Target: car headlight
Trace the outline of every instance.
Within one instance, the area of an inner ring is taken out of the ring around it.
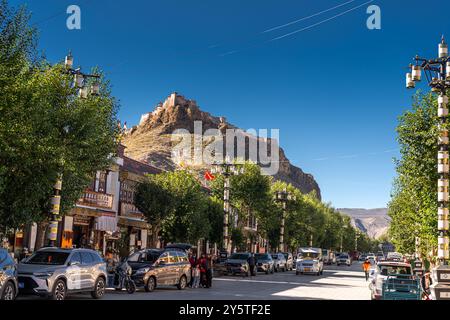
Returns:
[[[53,275],[53,272],[42,272],[40,273],[34,273],[34,276],[38,278],[45,279],[49,278],[50,277]]]
[[[144,274],[146,273],[151,269],[147,267],[148,268],[142,268],[137,270],[136,273],[137,274]]]

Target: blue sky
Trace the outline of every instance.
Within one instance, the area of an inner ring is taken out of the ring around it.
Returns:
[[[113,94],[121,100],[120,119],[136,125],[141,114],[150,111],[171,92],[176,91],[198,102],[201,108],[215,115],[224,115],[232,123],[242,128],[279,128],[281,144],[290,160],[306,172],[313,174],[321,187],[323,198],[337,207],[355,207],[366,208],[385,207],[389,199],[395,170],[392,158],[398,156],[395,129],[398,116],[410,106],[412,92],[404,89],[406,67],[416,53],[431,57],[437,55],[437,45],[443,32],[450,36],[449,1],[427,0],[427,8],[439,6],[440,10],[424,10],[423,1],[373,1],[381,10],[382,30],[369,30],[366,26],[368,4],[351,11],[368,0],[323,0],[319,1],[289,0],[231,0],[225,1],[145,0],[114,1],[106,0],[29,0],[27,4],[40,31],[40,47],[51,62],[58,62],[71,48],[76,64],[88,68],[97,64],[105,70],[113,86]],[[79,5],[82,13],[81,30],[67,30],[65,9],[71,4]],[[271,32],[263,31],[345,3],[350,2],[338,8]],[[324,21],[349,10],[345,14],[290,36],[274,41],[268,40]],[[15,5],[25,1],[9,1]]]

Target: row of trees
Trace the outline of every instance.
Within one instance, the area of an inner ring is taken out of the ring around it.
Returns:
[[[388,212],[392,220],[389,232],[389,236],[399,252],[411,253],[415,252],[415,238],[420,237],[419,250],[423,257],[436,257],[437,239],[437,156],[438,148],[437,143],[439,132],[437,113],[437,97],[431,93],[425,94],[419,92],[414,96],[412,110],[406,111],[399,119],[397,130],[400,147],[401,158],[396,160],[397,177],[395,178],[393,190]]]
[[[111,94],[108,82],[102,77],[100,84],[100,94],[83,99],[78,98],[76,88],[72,86],[73,76],[66,73],[63,64],[52,65],[40,55],[37,46],[37,34],[35,29],[29,26],[30,15],[24,7],[16,9],[9,6],[6,0],[0,0],[0,171],[0,226],[15,228],[34,222],[40,222],[40,242],[43,242],[43,231],[49,215],[49,200],[58,174],[63,173],[62,215],[72,207],[92,178],[92,173],[109,167],[112,155],[117,149],[116,115],[118,104]],[[92,70],[101,75],[100,71]]]
[[[364,251],[376,250],[376,243],[363,234],[358,232],[352,225],[349,217],[341,214],[328,204],[320,202],[314,193],[305,195],[292,185],[277,181],[273,181],[271,177],[262,175],[259,166],[246,162],[243,174],[231,177],[231,203],[238,213],[237,227],[233,226],[231,232],[232,244],[239,249],[245,249],[247,235],[242,234],[249,216],[255,216],[258,222],[258,235],[268,240],[272,249],[277,248],[279,243],[282,212],[282,206],[273,200],[277,191],[287,190],[296,196],[294,200],[288,202],[285,229],[285,241],[289,248],[294,250],[301,246],[308,246],[312,235],[314,246],[339,250],[342,242],[343,250],[348,251],[355,249],[355,240],[358,235],[358,249]],[[195,243],[202,238],[220,244],[222,240],[223,228],[223,177],[219,176],[211,182],[211,191],[204,189],[194,175],[185,170],[167,172],[157,175],[149,175],[145,181],[139,185],[136,193],[135,204],[152,226],[155,244],[159,235],[167,242],[190,242]]]

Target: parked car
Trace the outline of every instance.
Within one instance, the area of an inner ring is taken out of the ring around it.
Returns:
[[[371,255],[367,255],[369,256],[366,256],[366,260],[367,260],[372,264],[370,265],[375,265],[377,260],[375,256]]]
[[[34,253],[32,256],[22,261],[18,266],[18,279],[19,293],[24,294],[32,294],[49,297],[55,300],[64,300],[69,293],[90,292],[92,297],[96,299],[102,298],[105,292],[106,281],[107,277],[106,268],[106,264],[101,257],[96,251],[87,249],[74,249],[44,248]]]
[[[297,256],[296,267],[296,275],[308,273],[312,273],[318,275],[322,275],[324,267],[322,254],[322,250],[319,248],[300,248]]]
[[[286,259],[284,255],[281,253],[274,253],[270,255],[273,257],[272,258],[274,261],[274,268],[275,272],[281,271],[285,272],[287,269]]]
[[[359,257],[359,261],[365,261],[367,257],[367,255],[365,254],[361,254]]]
[[[226,270],[226,274],[230,274],[234,275],[237,274],[241,274],[245,276],[250,276],[250,270],[248,262],[248,258],[249,259],[251,254],[249,253],[233,253],[227,260],[225,264]]]
[[[325,265],[330,265],[336,263],[336,259],[335,254],[332,250],[323,249],[322,252],[323,261]]]
[[[395,261],[400,262],[398,261],[403,261],[403,255],[401,253],[395,252],[389,252],[387,255],[386,260],[389,261]]]
[[[175,286],[180,290],[184,290],[191,279],[191,266],[187,254],[183,250],[173,249],[167,249],[159,252],[156,250],[146,250],[145,253],[148,265],[139,269],[133,273],[132,278],[138,287],[144,287],[145,291],[152,292],[158,286]]]
[[[154,263],[159,257],[164,250],[162,249],[145,249],[132,253],[128,258],[124,259],[132,269],[132,274],[134,275],[135,274],[137,270],[152,266]]]
[[[348,266],[350,266],[352,263],[350,256],[346,253],[341,253],[337,259],[337,266],[343,265],[344,264]]]
[[[263,272],[267,274],[272,273],[274,273],[274,262],[270,254],[265,253],[261,253],[259,254],[255,254],[256,264],[256,268],[258,272]]]
[[[375,269],[374,274],[370,276],[372,280],[369,287],[371,291],[371,300],[381,300],[383,295],[383,282],[387,280],[389,276],[390,277],[403,278],[408,279],[412,279],[413,277],[411,265],[403,262],[386,261],[384,262],[380,262]]]
[[[17,266],[15,262],[10,255],[6,249],[0,248],[0,300],[14,300],[17,296],[18,291],[17,270]]]
[[[294,262],[293,255],[290,253],[283,253],[284,256],[286,260],[286,270],[291,271],[293,270],[294,266]]]

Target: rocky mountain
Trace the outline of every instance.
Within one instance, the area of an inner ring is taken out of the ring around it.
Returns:
[[[375,239],[385,234],[389,227],[391,219],[387,214],[387,208],[369,209],[358,209],[343,208],[337,210],[351,217],[353,225],[359,228],[361,231],[366,233],[370,237]]]
[[[125,154],[130,157],[167,170],[174,170],[181,164],[201,172],[209,168],[191,160],[191,155],[173,153],[180,141],[173,137],[173,132],[178,129],[184,129],[189,133],[193,141],[199,136],[204,134],[207,129],[219,129],[224,132],[228,129],[240,129],[227,122],[225,118],[214,116],[200,109],[195,100],[189,100],[173,92],[164,102],[158,104],[152,112],[142,115],[139,125],[127,130],[123,137],[122,142],[126,147]],[[305,173],[299,168],[292,165],[286,157],[284,151],[280,147],[279,152],[279,171],[273,175],[275,179],[290,183],[305,193],[315,191],[320,199],[320,188],[312,175]],[[271,164],[261,164],[260,158],[254,159],[250,156],[249,145],[256,143],[260,149],[260,145],[266,144],[268,150],[267,155],[271,156],[271,147],[274,141],[269,138],[263,138],[239,130],[237,135],[243,135],[245,139],[245,158],[252,160],[264,168]],[[214,138],[203,137],[201,141],[203,149],[212,143]],[[197,125],[201,122],[200,133]],[[222,143],[226,145],[226,140]]]

